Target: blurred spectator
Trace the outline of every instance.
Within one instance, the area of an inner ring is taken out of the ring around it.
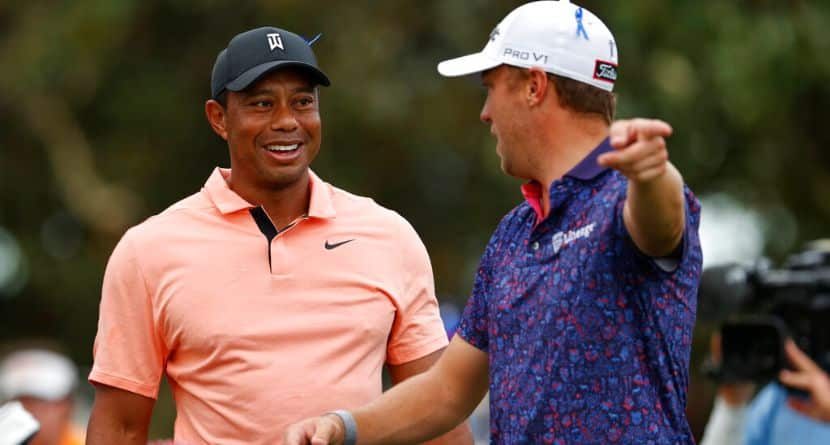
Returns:
[[[830,413],[825,411],[830,411],[830,386],[827,382],[828,376],[791,341],[786,344],[787,357],[795,371],[781,371],[780,382],[789,385],[798,383],[797,389],[807,391],[807,396],[803,398],[788,395],[786,389],[776,381],[766,386],[751,403],[747,414],[744,445],[783,445],[788,444],[811,445],[830,445]]]
[[[751,402],[752,386],[748,384],[728,384],[720,386],[714,408],[707,425],[701,445],[787,445],[791,444],[808,445],[830,444],[830,376],[797,347],[794,342],[788,341],[785,347],[787,357],[793,369],[781,371],[778,382],[767,384]],[[789,395],[783,384],[806,393],[805,397]],[[713,342],[713,357],[720,347]]]
[[[793,368],[792,370],[783,370],[779,377],[781,382],[788,386],[807,393],[807,398],[794,397],[789,400],[789,406],[798,412],[821,422],[830,423],[830,376],[797,347],[794,342],[790,341],[786,345],[787,356]]]
[[[79,445],[84,443],[83,433],[72,422],[74,399],[74,393],[78,380],[77,370],[71,361],[58,353],[41,349],[27,349],[12,352],[0,362],[0,399],[4,401],[17,400],[40,424],[40,431],[30,440],[29,445]]]
[[[755,394],[756,384],[749,382],[729,382],[719,384],[711,415],[705,429],[700,445],[737,445],[743,443],[746,420],[747,405]],[[715,332],[710,339],[710,359],[713,365],[718,366],[722,363],[722,357],[721,336],[720,332]]]
[[[29,412],[25,410],[20,402],[15,400],[0,404],[0,445],[16,445],[27,444],[31,438],[35,436],[39,430],[40,425],[37,421]]]

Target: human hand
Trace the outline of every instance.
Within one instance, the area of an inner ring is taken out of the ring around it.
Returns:
[[[782,370],[779,377],[782,384],[809,393],[809,399],[791,397],[788,402],[792,409],[814,419],[824,422],[830,422],[830,376],[792,342],[792,340],[788,340],[785,346],[786,355],[795,370]]]
[[[668,159],[665,138],[670,136],[673,131],[672,127],[663,121],[651,119],[633,119],[617,121],[610,128],[610,143],[616,150],[602,155],[597,160],[600,165],[618,170],[631,181],[644,183],[661,176],[667,169]]]
[[[339,416],[335,415],[326,415],[324,416],[306,419],[297,423],[290,425],[284,434],[283,445],[342,445],[345,439],[345,426]]]

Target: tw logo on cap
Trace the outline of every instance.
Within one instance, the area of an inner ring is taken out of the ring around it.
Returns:
[[[284,46],[281,37],[278,33],[271,33],[267,35],[268,41],[271,52],[276,48],[278,48],[284,51]]]
[[[594,74],[594,79],[600,80],[608,82],[613,83],[617,80],[617,65],[613,63],[600,60],[596,60]]]

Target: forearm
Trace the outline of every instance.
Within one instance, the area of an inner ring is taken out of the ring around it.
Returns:
[[[445,434],[437,438],[425,443],[425,445],[463,445],[467,444],[472,445],[474,442],[473,434],[468,422],[464,421],[453,429]]]
[[[666,163],[666,168],[663,174],[649,181],[629,181],[627,197],[624,210],[624,216],[626,227],[635,243],[640,250],[649,255],[655,257],[667,256],[675,249],[681,240],[685,224],[685,212],[682,177],[677,169],[670,163]]]
[[[93,412],[90,418],[87,430],[86,441],[86,445],[106,445],[113,444],[136,445],[143,445],[147,443],[147,426],[142,428],[118,423],[98,415]]]
[[[488,355],[456,335],[443,355],[429,370],[409,378],[395,386],[373,402],[352,412],[356,426],[357,440],[360,445],[418,443],[443,434],[462,422],[480,402],[488,387]],[[341,413],[308,419],[293,425],[286,431],[284,443],[288,445],[306,445],[310,443],[341,445],[354,427],[349,417]],[[445,443],[471,443],[471,437],[460,432],[445,438]]]
[[[463,403],[454,395],[454,391],[438,379],[435,372],[429,371],[411,378],[394,387],[374,402],[353,412],[358,428],[358,444],[363,445],[398,443],[418,443],[447,432],[460,423],[475,409],[475,403]],[[445,443],[456,443],[445,437]]]
[[[142,445],[146,444],[150,419],[155,400],[124,390],[102,384],[95,384],[96,394],[87,429],[86,445],[107,445],[111,444]]]

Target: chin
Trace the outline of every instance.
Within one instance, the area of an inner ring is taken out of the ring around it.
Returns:
[[[503,159],[502,157],[500,166],[502,171],[506,174],[510,176],[515,176],[515,173],[513,165],[508,161],[504,158]]]
[[[276,189],[284,189],[292,186],[307,177],[304,174],[307,168],[306,166],[302,168],[281,169],[278,171],[268,171],[262,178],[263,182],[267,184],[269,188]]]
[[[532,179],[531,175],[530,175],[518,168],[514,165],[503,160],[501,166],[502,171],[507,175],[518,179],[525,180],[530,180]]]

